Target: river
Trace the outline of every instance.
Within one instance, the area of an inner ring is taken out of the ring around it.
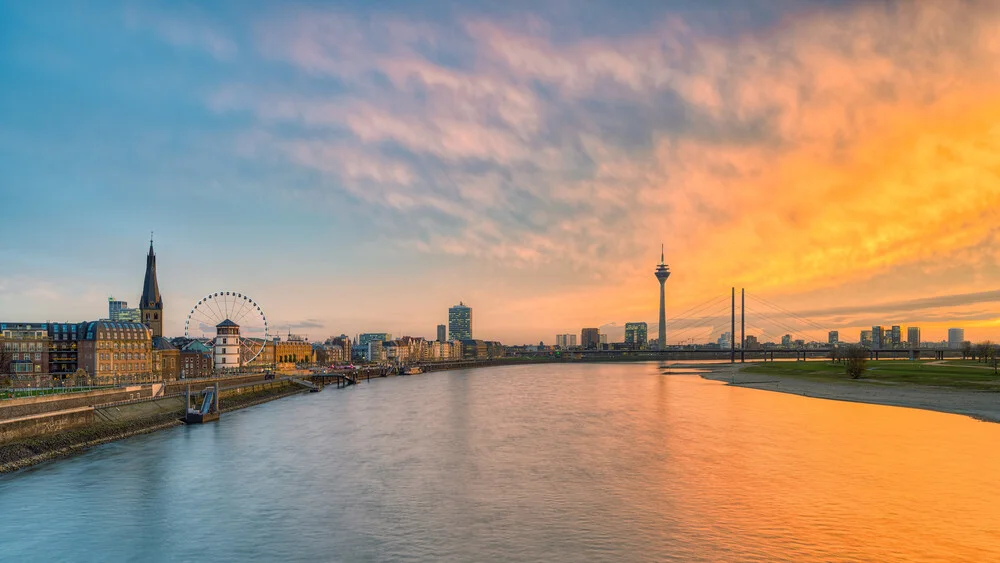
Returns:
[[[689,374],[662,375],[657,364],[559,364],[456,371],[376,380],[346,389],[296,396],[224,415],[219,423],[175,428],[98,447],[78,456],[0,477],[0,561],[822,561],[1000,561],[1000,426],[959,416],[908,409],[813,399],[724,385]]]

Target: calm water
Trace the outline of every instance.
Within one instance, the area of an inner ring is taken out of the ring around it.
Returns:
[[[0,560],[7,561],[746,561],[1000,561],[1000,426],[953,415],[812,399],[726,386],[690,375],[661,375],[655,364],[511,367],[380,380],[351,389],[299,396],[224,415],[221,424],[177,428],[100,447],[81,456],[0,478]]]

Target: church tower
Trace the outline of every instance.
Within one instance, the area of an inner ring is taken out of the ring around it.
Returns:
[[[163,336],[163,304],[158,288],[156,273],[156,259],[153,248],[153,242],[151,237],[147,261],[142,295],[140,300],[139,307],[143,323],[149,327],[154,338]]]

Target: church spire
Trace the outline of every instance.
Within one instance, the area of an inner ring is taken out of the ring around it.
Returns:
[[[158,287],[156,272],[156,257],[154,252],[152,239],[151,237],[146,267],[142,296],[140,300],[140,308],[145,309],[162,309],[162,302]]]
[[[152,337],[158,338],[163,336],[163,305],[157,282],[156,267],[156,259],[151,238],[149,251],[147,257],[146,268],[142,294],[139,305],[142,321],[149,327]]]

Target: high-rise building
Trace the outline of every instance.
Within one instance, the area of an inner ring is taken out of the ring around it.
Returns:
[[[872,327],[871,334],[872,332],[872,349],[881,349],[885,347],[884,331],[882,326],[877,325]]]
[[[449,308],[449,319],[448,328],[450,340],[472,340],[472,311],[470,307],[466,306],[460,301],[459,305]]]
[[[581,346],[585,349],[597,349],[600,345],[600,334],[598,328],[583,328],[581,332]]]
[[[960,328],[948,328],[948,347],[952,349],[957,349],[961,348],[963,343],[965,340],[964,329]]]
[[[720,348],[725,349],[730,349],[732,345],[732,333],[727,331],[722,333],[717,340],[717,344]]]
[[[901,326],[897,325],[893,325],[891,328],[891,347],[898,347],[902,343],[901,332]]]
[[[646,322],[627,322],[625,325],[625,330],[624,343],[631,349],[645,349],[648,338],[648,326]]]
[[[661,243],[661,261],[654,273],[660,285],[659,315],[658,328],[657,348],[661,350],[666,349],[665,316],[665,302],[664,285],[671,273],[668,266],[664,263],[664,249]]]
[[[447,326],[443,324],[439,324],[437,327],[437,339],[436,337],[437,342],[447,342]]]
[[[108,298],[109,314],[108,318],[113,321],[119,321],[119,313],[123,310],[127,309],[127,302],[117,300],[112,296]]]
[[[755,350],[760,348],[760,344],[758,338],[753,335],[746,335],[745,340],[745,348],[749,350]]]
[[[600,349],[604,349],[608,343],[608,335],[604,333],[600,333],[599,336]]]
[[[150,329],[152,338],[163,337],[163,303],[158,288],[156,272],[156,260],[151,237],[147,261],[142,294],[139,305],[143,323]]]
[[[860,334],[860,345],[870,348],[873,346],[873,332],[870,330],[862,330]]]
[[[577,346],[577,335],[573,334],[557,334],[556,337],[556,345],[561,348],[565,349]]]
[[[792,338],[790,334],[786,334],[781,337],[781,346],[785,348],[790,348],[792,344]]]
[[[833,345],[839,344],[839,331],[833,330],[835,331],[829,331],[828,336],[828,344]]]
[[[919,348],[921,344],[921,332],[919,327],[909,327],[907,331],[907,341],[908,347],[912,349]]]

